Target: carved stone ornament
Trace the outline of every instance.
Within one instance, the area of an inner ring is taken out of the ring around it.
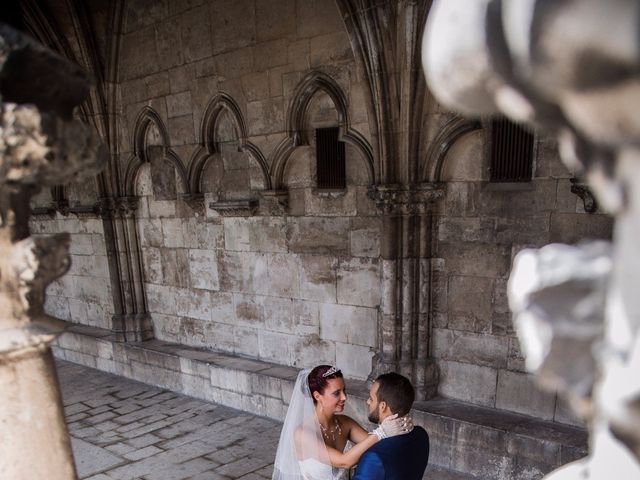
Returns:
[[[394,185],[376,185],[370,188],[368,195],[375,203],[377,208],[385,214],[390,214],[409,215],[413,214],[426,213],[436,201],[444,196],[445,190],[445,185],[438,183],[424,183],[412,186]]]
[[[220,215],[226,217],[238,217],[254,215],[258,207],[258,202],[255,200],[236,200],[232,201],[218,201],[209,203],[209,208],[216,211]]]
[[[587,184],[582,182],[576,178],[571,178],[571,192],[577,195],[583,201],[584,209],[587,213],[595,213],[598,209],[598,204],[591,190]]]

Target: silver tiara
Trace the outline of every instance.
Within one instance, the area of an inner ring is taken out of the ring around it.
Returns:
[[[322,375],[323,378],[333,375],[339,372],[341,370],[334,366],[330,366],[332,367],[323,374]]]

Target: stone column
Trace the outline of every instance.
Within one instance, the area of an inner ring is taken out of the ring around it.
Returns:
[[[443,190],[439,185],[426,184],[418,186],[385,185],[373,187],[369,193],[382,213],[383,229],[381,246],[382,268],[381,301],[378,326],[378,350],[374,357],[373,376],[390,371],[397,371],[412,379],[419,399],[431,398],[436,394],[438,377],[434,362],[430,357],[430,326],[429,322],[431,262],[430,255],[432,208],[435,200],[442,196]]]
[[[105,233],[105,240],[110,267],[115,313],[112,318],[112,330],[115,334],[118,341],[129,342],[138,342],[154,338],[150,315],[147,310],[142,259],[138,232],[135,215],[140,200],[136,197],[115,197],[101,200],[101,212]]]
[[[18,480],[40,478],[63,480],[76,478],[50,344],[60,330],[60,322],[44,313],[45,289],[52,281],[65,273],[70,265],[68,234],[33,238],[29,233],[30,199],[40,188],[65,184],[84,175],[93,177],[104,166],[107,156],[96,133],[87,126],[72,119],[72,109],[86,97],[89,85],[83,73],[75,66],[7,26],[0,24],[0,163],[0,301],[0,393],[2,405],[0,409],[0,478]],[[45,78],[47,88],[42,87]]]

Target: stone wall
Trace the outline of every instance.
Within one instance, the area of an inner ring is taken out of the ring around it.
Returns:
[[[41,213],[31,218],[30,225],[34,236],[51,234],[61,232],[69,232],[71,237],[70,249],[71,265],[68,273],[50,283],[46,291],[45,310],[50,314],[60,319],[101,328],[111,328],[111,317],[114,313],[109,269],[102,220],[93,213],[72,213],[67,209],[76,207],[93,206],[95,202],[95,193],[94,182],[88,181],[83,185],[75,184],[67,187],[68,205],[62,209],[64,214],[52,208],[53,198],[50,189],[45,189],[32,201],[33,207],[40,208]]]
[[[125,4],[114,111],[117,139],[110,143],[114,162],[110,195],[138,199],[135,221],[140,257],[121,258],[123,265],[141,258],[146,308],[158,340],[211,349],[289,366],[309,366],[322,362],[338,364],[349,378],[365,379],[371,372],[373,353],[394,354],[401,350],[428,351],[438,361],[441,395],[483,406],[501,408],[561,422],[572,422],[554,396],[540,393],[525,373],[506,302],[506,284],[513,254],[525,246],[609,235],[611,222],[605,215],[584,213],[581,200],[571,192],[570,174],[561,165],[551,141],[538,139],[534,181],[519,190],[489,184],[483,130],[476,130],[451,143],[438,179],[425,174],[420,180],[446,183],[446,196],[435,201],[435,216],[412,254],[411,225],[421,223],[404,209],[406,224],[395,233],[388,227],[401,224],[389,215],[385,218],[368,195],[371,185],[399,181],[388,172],[431,169],[409,145],[410,137],[428,153],[439,140],[444,122],[451,115],[432,104],[422,131],[381,131],[366,105],[386,103],[368,97],[371,91],[354,56],[348,33],[335,3],[323,0],[201,0],[185,2],[138,0]],[[54,217],[41,215],[32,222],[34,232],[72,231],[72,272],[48,289],[48,311],[62,318],[111,330],[112,300],[102,223],[98,216],[56,213]],[[347,189],[323,192],[316,188],[314,129],[338,125],[346,142]],[[387,319],[393,328],[383,330],[379,305],[386,280]],[[67,197],[91,197],[87,185],[67,192]],[[389,272],[382,272],[381,242],[388,254]],[[133,234],[123,219],[113,229]],[[413,308],[428,320],[412,323]],[[381,136],[398,151],[379,148]],[[389,100],[406,107],[407,98]],[[419,275],[409,265],[423,265]],[[401,163],[410,156],[411,168]]]
[[[465,135],[452,147],[445,160],[443,178],[447,183],[447,191],[437,223],[437,271],[435,275],[433,349],[441,374],[439,390],[442,395],[486,406],[519,412],[545,419],[569,423],[576,421],[567,414],[566,406],[552,394],[543,393],[532,381],[532,376],[525,373],[524,362],[513,327],[506,297],[506,288],[513,256],[524,247],[539,247],[553,242],[574,243],[591,238],[610,238],[612,221],[606,214],[585,214],[583,201],[571,191],[571,174],[558,159],[556,144],[548,138],[537,137],[533,182],[521,185],[493,184],[489,182],[485,130],[479,130]]]

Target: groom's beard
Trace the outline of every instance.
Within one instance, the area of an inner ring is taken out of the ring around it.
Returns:
[[[369,413],[368,418],[369,421],[373,423],[378,424],[380,423],[380,419],[377,411],[374,410],[373,412]]]

